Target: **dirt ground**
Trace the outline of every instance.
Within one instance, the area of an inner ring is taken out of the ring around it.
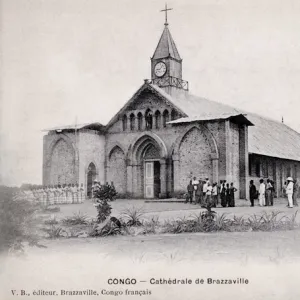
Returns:
[[[141,210],[144,212],[144,218],[150,219],[155,216],[159,218],[159,220],[182,218],[197,214],[201,211],[205,211],[198,205],[173,202],[168,203],[146,202],[143,200],[137,200],[119,199],[110,203],[112,207],[112,216],[119,217],[123,211],[129,208],[133,208]],[[275,200],[274,206],[270,207],[259,207],[256,200],[255,207],[250,207],[249,201],[241,200],[236,200],[236,207],[232,208],[223,208],[219,206],[214,210],[220,214],[224,213],[230,216],[237,215],[235,216],[240,216],[244,215],[246,217],[252,214],[260,214],[265,211],[271,211],[278,210],[283,212],[284,214],[289,215],[293,214],[298,208],[294,207],[293,209],[286,207],[286,199],[280,198]],[[59,219],[66,217],[79,212],[86,215],[91,218],[95,218],[97,213],[92,201],[87,199],[83,204],[59,205],[60,209],[60,212],[54,214]],[[300,213],[297,217],[300,223]]]
[[[124,236],[101,238],[87,238],[47,240],[42,242],[48,248],[28,248],[26,257],[2,257],[0,263],[0,299],[13,299],[17,298],[32,299],[135,299],[201,299],[279,299],[292,300],[300,299],[299,271],[300,267],[300,229],[294,231],[229,233],[230,232],[169,235]],[[158,214],[160,219],[185,215],[197,212],[199,208],[189,204],[177,203],[143,203],[139,200],[113,202],[113,214],[118,215],[125,208],[132,205],[143,207],[147,217]],[[284,201],[274,207],[262,208],[238,207],[231,209],[218,208],[218,212],[225,212],[237,214],[260,213],[265,210],[275,209],[292,213],[295,209],[286,209]],[[90,202],[78,205],[62,205],[58,218],[66,216],[78,211],[95,217],[95,209]],[[96,296],[67,296],[62,294],[61,290],[81,291],[88,289],[95,290]],[[162,279],[190,279],[192,283],[150,284],[154,280]],[[108,284],[109,278],[129,278],[138,280],[136,284]],[[235,284],[210,284],[209,278],[223,280],[237,280],[245,283]],[[56,292],[54,296],[33,295],[52,290]],[[29,296],[12,296],[12,289],[20,295],[22,290]],[[127,295],[125,290],[141,292],[137,295]],[[203,279],[203,284],[197,283]]]

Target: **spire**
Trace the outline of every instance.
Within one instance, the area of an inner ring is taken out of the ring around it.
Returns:
[[[160,39],[153,56],[152,59],[158,59],[170,57],[181,61],[181,59],[174,41],[168,28],[168,27],[167,23],[165,23],[165,27]]]

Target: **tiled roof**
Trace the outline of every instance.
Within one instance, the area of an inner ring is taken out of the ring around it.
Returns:
[[[156,49],[153,55],[152,59],[157,59],[171,57],[178,60],[181,60],[180,56],[174,41],[168,28],[166,25],[162,34]]]

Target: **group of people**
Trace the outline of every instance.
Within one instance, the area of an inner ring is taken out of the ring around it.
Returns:
[[[274,202],[275,188],[273,180],[267,179],[266,184],[263,179],[260,179],[259,189],[257,190],[252,179],[250,182],[250,190],[249,190],[251,206],[254,206],[254,200],[257,199],[259,200],[259,206],[273,206]],[[283,186],[283,196],[287,198],[287,207],[292,208],[295,206],[298,206],[297,199],[299,186],[296,179],[294,181],[292,177],[288,177],[286,181]]]
[[[220,203],[222,207],[235,207],[235,199],[234,194],[237,190],[232,182],[230,185],[225,180],[221,180],[219,184],[216,182],[211,184],[208,177],[204,180],[193,177],[190,181],[187,187],[186,202],[187,204],[188,202],[201,205],[201,207],[206,207],[209,205],[212,207],[216,207]]]
[[[29,188],[31,189],[21,190],[18,196],[33,202],[39,203],[45,206],[51,205],[62,204],[70,204],[83,203],[85,200],[85,192],[83,184],[79,185],[79,184],[66,184],[62,185],[40,186]]]

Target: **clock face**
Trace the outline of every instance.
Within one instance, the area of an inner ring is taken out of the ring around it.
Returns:
[[[161,62],[160,62],[156,64],[155,67],[154,71],[156,76],[161,77],[166,73],[167,68],[165,63]]]

